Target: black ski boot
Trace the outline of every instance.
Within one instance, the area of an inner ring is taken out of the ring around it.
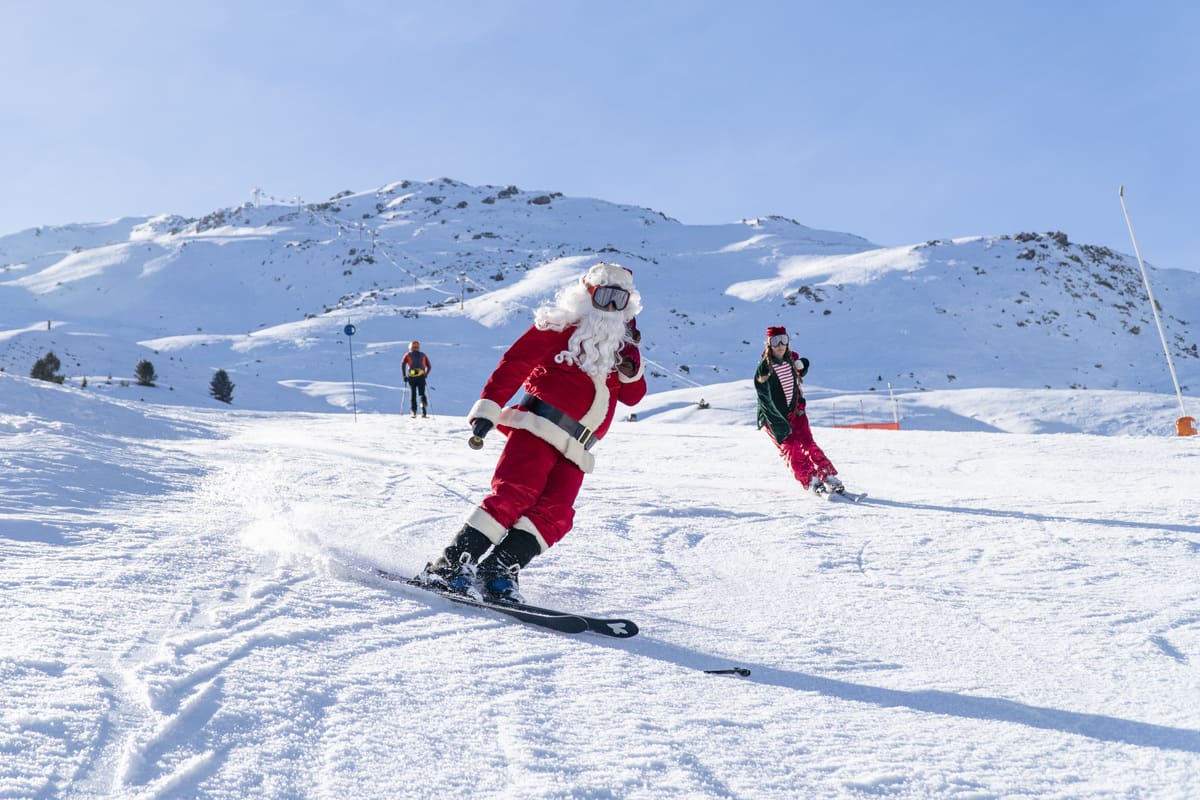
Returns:
[[[539,542],[533,534],[514,528],[509,530],[504,538],[479,564],[478,575],[484,598],[490,600],[503,600],[516,603],[523,603],[524,599],[519,590],[518,572],[528,564],[541,550]]]
[[[455,538],[438,559],[428,564],[418,577],[419,581],[427,585],[478,598],[481,594],[476,586],[476,575],[479,558],[492,544],[485,534],[469,525],[464,525]]]

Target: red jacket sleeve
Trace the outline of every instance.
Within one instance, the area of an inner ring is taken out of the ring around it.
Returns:
[[[503,407],[515,394],[536,367],[552,361],[554,356],[565,348],[570,335],[568,331],[539,330],[532,325],[505,353],[482,390],[481,399],[489,400]]]

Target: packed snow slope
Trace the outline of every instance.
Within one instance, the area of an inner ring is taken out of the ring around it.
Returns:
[[[526,570],[521,584],[532,602],[635,618],[643,632],[629,641],[554,634],[371,582],[348,563],[415,573],[448,539],[486,489],[501,440],[469,451],[460,417],[222,410],[159,404],[0,374],[0,681],[0,798],[667,798],[1193,798],[1200,795],[1200,513],[1197,440],[1128,432],[1174,399],[1167,395],[1061,390],[932,391],[907,399],[912,419],[939,418],[941,430],[850,430],[827,427],[839,398],[814,401],[815,433],[849,485],[871,493],[862,505],[827,502],[803,493],[753,423],[752,391],[745,380],[713,388],[704,410],[677,392],[652,395],[597,448],[598,466],[581,493],[575,531]],[[1112,435],[993,431],[1073,429],[1085,415]],[[752,670],[745,679],[704,673],[729,666]]]
[[[235,384],[234,406],[246,409],[396,411],[403,398],[399,361],[411,340],[419,340],[435,365],[430,381],[434,406],[441,413],[465,412],[500,353],[529,323],[533,310],[599,258],[631,267],[646,300],[641,322],[651,392],[739,381],[754,368],[766,325],[785,324],[795,335],[795,348],[814,361],[813,381],[842,392],[911,391],[995,387],[1035,389],[1090,388],[1169,393],[1174,391],[1136,261],[1120,253],[1071,241],[1062,233],[1013,232],[882,249],[853,234],[816,230],[777,216],[711,226],[686,225],[649,209],[508,187],[474,186],[443,179],[425,182],[404,181],[299,207],[272,201],[217,210],[200,220],[164,216],[31,229],[0,237],[0,370],[23,376],[50,349],[61,359],[68,385],[149,402],[216,407],[207,390],[215,369],[225,369]],[[1173,359],[1186,392],[1200,384],[1195,312],[1200,308],[1200,274],[1150,268]],[[159,378],[153,391],[128,385],[140,360],[151,360]]]

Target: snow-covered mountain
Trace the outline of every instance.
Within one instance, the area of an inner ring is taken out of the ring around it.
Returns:
[[[757,359],[765,326],[784,323],[813,364],[810,383],[850,393],[991,387],[1120,389],[1171,393],[1173,389],[1136,261],[1112,250],[1071,242],[1063,233],[1014,233],[882,248],[852,234],[815,230],[779,216],[711,226],[688,226],[648,208],[445,180],[402,182],[301,207],[247,203],[192,220],[169,215],[35,229],[0,237],[0,369],[23,376],[48,349],[59,355],[68,384],[161,402],[206,406],[212,372],[224,368],[235,383],[234,406],[249,409],[394,411],[400,404],[399,359],[413,338],[433,358],[432,401],[442,413],[465,412],[502,348],[529,324],[532,309],[598,258],[633,268],[647,306],[641,319],[651,392],[742,380]],[[1200,273],[1152,269],[1152,281],[1182,385],[1200,386],[1200,338],[1193,312],[1200,308]],[[156,390],[126,386],[139,360],[150,359],[159,377]],[[342,334],[350,322],[358,328],[353,340]]]

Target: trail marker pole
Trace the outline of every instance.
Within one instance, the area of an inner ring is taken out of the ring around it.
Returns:
[[[352,338],[356,331],[356,327],[352,324],[348,324],[344,327],[343,331],[347,337],[349,347],[350,369],[352,385],[352,399],[355,423],[357,420],[356,395],[356,389],[353,365],[353,357]]]

